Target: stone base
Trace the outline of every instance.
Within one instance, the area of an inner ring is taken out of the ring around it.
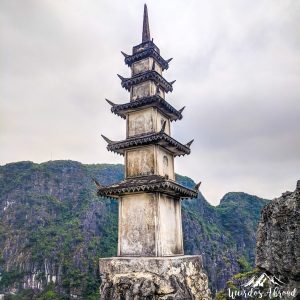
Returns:
[[[100,259],[100,271],[102,282],[100,289],[101,300],[168,300],[178,299],[195,300],[208,300],[212,298],[208,286],[208,280],[206,274],[203,272],[201,256],[177,256],[175,257],[122,257],[104,258]]]

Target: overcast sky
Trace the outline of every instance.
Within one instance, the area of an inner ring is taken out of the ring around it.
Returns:
[[[226,192],[241,191],[272,199],[287,190],[293,190],[300,173],[300,1],[277,0],[197,1],[172,0],[168,1],[147,1],[150,23],[150,33],[165,59],[174,58],[164,76],[169,81],[176,80],[173,93],[167,95],[167,100],[176,108],[186,107],[183,120],[172,123],[172,135],[183,143],[195,138],[191,155],[175,159],[176,172],[202,182],[201,191],[210,203],[217,204]],[[0,96],[0,164],[24,160],[39,162],[61,159],[71,159],[86,163],[123,163],[123,158],[106,150],[106,144],[100,137],[101,132],[113,140],[122,140],[125,136],[125,121],[110,113],[110,108],[103,98],[119,103],[129,102],[129,94],[122,88],[116,74],[129,76],[129,69],[125,65],[120,50],[131,53],[132,46],[141,43],[142,17],[144,1],[74,0],[0,0],[1,63]]]

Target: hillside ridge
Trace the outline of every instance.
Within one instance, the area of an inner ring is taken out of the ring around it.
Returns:
[[[40,164],[26,161],[7,164],[0,167],[0,250],[0,270],[2,279],[0,281],[0,294],[15,292],[26,299],[25,294],[30,294],[29,299],[33,299],[42,293],[52,292],[57,294],[58,299],[66,299],[75,296],[79,299],[97,299],[99,280],[98,257],[116,256],[118,207],[116,200],[96,197],[96,189],[91,179],[95,177],[102,185],[108,185],[123,179],[124,166],[108,164],[84,164],[74,161],[48,161]],[[213,291],[223,288],[231,276],[254,265],[255,249],[255,234],[260,213],[267,200],[243,193],[229,193],[232,201],[223,200],[221,205],[214,207],[199,193],[198,198],[182,201],[183,230],[185,254],[202,254],[204,267],[209,277],[210,286]],[[176,174],[176,181],[190,187],[195,185],[194,181],[188,177]]]

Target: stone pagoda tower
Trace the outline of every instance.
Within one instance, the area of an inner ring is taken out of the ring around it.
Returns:
[[[181,199],[197,197],[199,185],[192,189],[187,188],[175,182],[174,163],[174,157],[189,154],[192,141],[184,145],[171,137],[171,122],[182,119],[182,112],[184,108],[177,110],[165,100],[166,94],[173,91],[172,85],[175,81],[169,82],[162,76],[162,72],[168,68],[170,60],[166,60],[161,57],[159,48],[155,45],[150,35],[147,7],[145,4],[143,22],[142,43],[134,47],[131,56],[122,52],[125,58],[125,62],[131,69],[131,77],[125,78],[119,75],[122,87],[130,92],[130,102],[123,104],[115,104],[108,100],[112,112],[126,120],[126,139],[119,141],[114,141],[102,136],[108,144],[107,149],[124,156],[125,160],[125,180],[110,186],[102,186],[97,182],[98,196],[110,197],[118,199],[119,207],[118,257],[100,259],[100,270],[102,279],[101,292],[101,299],[105,300],[118,299],[210,299],[206,275],[202,272],[202,262],[200,256],[184,256],[182,231],[181,208]]]

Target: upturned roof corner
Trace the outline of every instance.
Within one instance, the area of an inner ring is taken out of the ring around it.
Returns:
[[[109,144],[112,144],[113,142],[113,141],[109,139],[105,136],[102,134],[101,133],[101,137]]]

